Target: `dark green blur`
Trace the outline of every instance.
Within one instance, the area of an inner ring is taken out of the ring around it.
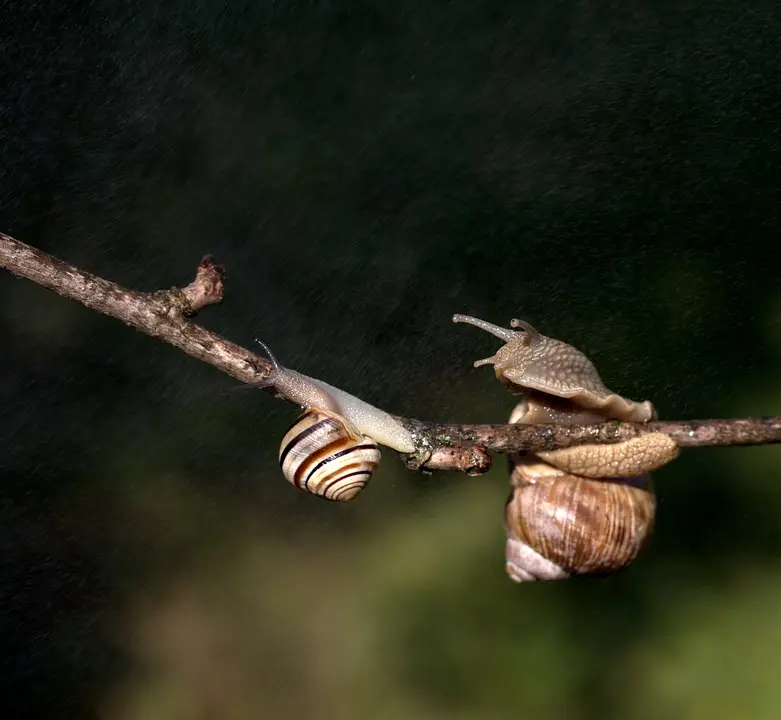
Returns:
[[[125,286],[149,291],[187,282],[207,251],[228,267],[225,302],[199,316],[204,325],[247,347],[259,336],[285,365],[326,380],[392,412],[438,421],[503,421],[513,403],[488,370],[470,364],[496,351],[496,339],[449,320],[458,311],[503,324],[516,315],[587,352],[610,387],[632,398],[654,400],[661,417],[674,419],[781,414],[781,170],[781,8],[775,3],[641,1],[616,4],[539,0],[532,2],[106,2],[10,3],[0,6],[0,230]],[[236,383],[174,349],[28,283],[0,273],[0,636],[2,717],[198,720],[297,719],[774,720],[781,715],[781,456],[776,447],[691,450],[655,475],[659,504],[655,540],[629,572],[609,579],[516,586],[503,573],[502,512],[507,490],[504,458],[483,478],[408,473],[390,450],[366,491],[344,508],[298,492],[286,483],[276,465],[278,443],[296,411],[261,392],[229,392]]]

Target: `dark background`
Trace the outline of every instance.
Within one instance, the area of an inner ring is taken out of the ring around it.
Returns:
[[[211,251],[228,269],[225,302],[199,316],[202,323],[242,345],[262,337],[284,363],[400,414],[442,421],[502,421],[513,404],[488,370],[470,367],[498,347],[489,336],[449,321],[455,311],[503,324],[516,315],[589,353],[609,387],[633,398],[651,398],[666,419],[781,413],[780,209],[781,7],[775,2],[331,2],[106,2],[0,2],[0,230],[125,286],[149,291],[188,282],[201,255]],[[503,576],[502,510],[507,490],[504,462],[484,478],[407,473],[392,452],[360,499],[343,507],[294,491],[275,465],[278,443],[296,411],[260,392],[227,393],[236,383],[174,349],[31,284],[0,273],[0,696],[6,717],[103,718],[107,720],[275,718],[479,719],[776,718],[781,701],[781,461],[778,448],[692,449],[656,475],[659,507],[655,541],[629,572],[609,579],[516,586]]]

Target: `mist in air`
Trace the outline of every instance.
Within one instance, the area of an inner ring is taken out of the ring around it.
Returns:
[[[772,3],[637,2],[611,7],[585,2],[171,2],[6,3],[0,11],[0,230],[125,287],[149,291],[188,283],[207,252],[227,267],[225,300],[197,320],[245,348],[262,338],[284,365],[328,382],[394,413],[436,421],[503,422],[515,403],[490,370],[471,364],[496,352],[498,339],[450,319],[457,312],[505,325],[516,316],[586,352],[610,388],[636,400],[651,399],[664,419],[775,415],[781,413],[781,331],[778,107],[781,103],[781,9]],[[693,449],[654,476],[659,506],[654,541],[628,572],[603,580],[515,585],[504,576],[502,517],[508,489],[504,458],[483,478],[413,474],[387,449],[378,472],[356,501],[340,506],[296,491],[280,474],[277,448],[297,410],[259,391],[227,392],[236,382],[174,349],[9,274],[0,274],[0,619],[4,716],[116,720],[219,718],[407,719],[532,717],[553,720],[774,717],[781,700],[781,457],[777,448]]]

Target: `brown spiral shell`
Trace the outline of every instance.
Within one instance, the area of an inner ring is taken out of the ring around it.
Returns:
[[[578,575],[602,575],[618,571],[632,563],[650,536],[654,523],[655,500],[650,473],[631,478],[587,478],[556,466],[556,453],[548,453],[545,460],[535,455],[511,455],[511,492],[505,508],[506,552],[506,572],[514,581],[552,580]],[[606,418],[592,410],[585,410],[570,400],[527,390],[509,418],[509,423],[583,423],[600,422]]]
[[[655,502],[650,474],[634,478],[592,479],[570,474],[536,458],[527,456],[514,458],[511,475],[512,489],[505,508],[506,548],[506,571],[514,581],[524,581],[560,579],[575,575],[603,575],[621,570],[633,562],[650,536],[654,520]]]
[[[280,445],[279,462],[284,476],[293,486],[331,501],[350,501],[365,487],[379,463],[381,454],[377,442],[358,432],[340,415],[323,409],[308,408],[299,417],[285,435]]]

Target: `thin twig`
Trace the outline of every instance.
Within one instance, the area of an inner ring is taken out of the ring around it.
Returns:
[[[153,292],[132,291],[76,268],[0,232],[0,265],[18,277],[25,278],[101,313],[111,316],[147,334],[170,344],[242,382],[259,382],[269,377],[273,369],[269,361],[200,326],[191,319],[200,309],[222,301],[224,272],[208,255],[199,264],[195,280],[185,287]],[[486,425],[440,424],[397,417],[415,437],[416,452],[404,457],[409,467],[426,471],[448,468],[478,475],[490,467],[490,453],[530,453],[585,444],[610,444],[633,438],[648,432],[665,432],[681,447],[772,444],[781,442],[781,416],[763,418],[662,421],[635,423],[612,421],[590,425]]]

